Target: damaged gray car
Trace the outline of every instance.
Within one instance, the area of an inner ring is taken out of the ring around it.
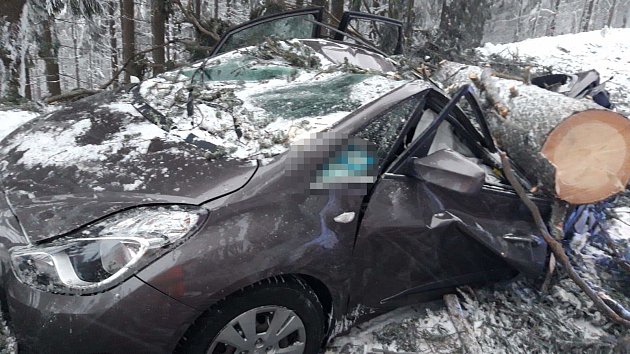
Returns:
[[[365,14],[347,13],[338,30],[321,26],[322,9],[308,9],[266,17],[235,28],[222,39],[211,58],[130,87],[89,97],[26,124],[2,141],[0,220],[1,297],[3,310],[15,331],[20,351],[44,353],[81,352],[317,353],[330,338],[348,329],[353,323],[405,304],[431,299],[459,286],[508,279],[521,272],[534,277],[543,274],[548,251],[528,211],[502,175],[495,147],[470,87],[463,87],[451,100],[432,84],[400,74],[397,64],[383,55],[401,51],[402,32],[400,22]],[[387,39],[369,44],[348,32],[362,21],[377,22]],[[549,201],[534,198],[545,213],[549,213]],[[260,34],[279,35],[261,43]]]

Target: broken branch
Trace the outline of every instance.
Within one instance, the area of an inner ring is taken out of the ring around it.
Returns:
[[[173,0],[173,3],[177,5],[182,13],[188,20],[191,23],[195,26],[195,28],[204,34],[207,35],[217,42],[220,40],[220,36],[216,33],[209,30],[203,26],[195,16],[187,11],[182,5],[180,0]]]
[[[552,237],[546,226],[539,209],[528,196],[525,190],[515,176],[509,160],[505,152],[500,153],[503,166],[504,175],[515,190],[517,194],[529,210],[535,222],[542,234],[545,241],[556,258],[563,267],[569,276],[594,303],[598,310],[608,317],[612,321],[630,328],[630,319],[614,311],[580,276],[573,267],[560,242],[559,242]],[[629,313],[624,309],[623,314]]]
[[[151,52],[156,49],[162,47],[175,43],[180,41],[178,39],[174,39],[168,41],[161,45],[155,46],[148,49],[137,52],[132,55],[124,64],[124,65],[113,74],[111,79],[104,84],[99,88],[102,90],[107,89],[118,77],[123,72],[125,71],[129,64],[139,56],[146,53]]]
[[[457,332],[466,353],[483,353],[481,347],[475,338],[473,329],[471,325],[467,320],[460,305],[457,295],[451,294],[446,294],[443,298],[446,305],[451,320]]]

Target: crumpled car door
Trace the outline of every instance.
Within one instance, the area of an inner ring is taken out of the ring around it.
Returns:
[[[335,40],[353,42],[352,38],[345,35],[346,33],[363,41],[371,44],[384,53],[390,55],[403,54],[403,25],[401,21],[381,16],[365,13],[352,11],[348,11],[344,13],[334,37]]]
[[[321,27],[315,22],[321,22],[323,15],[323,8],[311,8],[309,9],[301,9],[263,17],[247,22],[233,28],[223,35],[211,53],[211,57],[244,47],[261,44],[268,38],[272,37],[278,40],[320,38]]]
[[[382,176],[374,187],[362,219],[354,252],[357,271],[355,289],[371,289],[367,292],[357,293],[351,303],[376,308],[394,306],[428,299],[463,284],[492,281],[511,277],[518,271],[535,276],[544,272],[547,249],[526,207],[510,187],[500,183],[499,177],[490,178],[493,169],[486,160],[483,164],[488,177],[478,192],[469,194],[415,177],[410,168],[410,163],[446,148],[470,157],[470,161],[477,161],[480,153],[490,154],[481,133],[476,141],[469,130],[460,122],[467,117],[456,105],[460,97],[467,96],[467,87],[445,105],[446,98],[435,90],[427,99],[423,114],[415,128],[419,132],[413,141]],[[544,214],[549,212],[549,201],[535,199]],[[449,130],[466,139],[448,141]]]

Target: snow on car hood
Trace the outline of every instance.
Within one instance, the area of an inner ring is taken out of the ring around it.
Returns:
[[[5,138],[0,144],[0,170],[2,187],[30,240],[37,241],[68,232],[91,221],[127,207],[155,203],[198,203],[230,192],[244,185],[256,169],[256,164],[249,161],[209,159],[203,150],[169,134],[140,115],[131,104],[131,95],[123,91],[105,93],[74,103],[69,107],[30,121]]]
[[[278,42],[268,41],[260,46],[240,49],[189,67],[165,73],[132,89],[95,95],[25,124],[0,143],[0,171],[3,190],[30,239],[38,241],[71,231],[94,220],[128,207],[153,203],[199,203],[231,192],[243,186],[255,172],[258,159],[271,157],[287,151],[290,143],[314,132],[325,130],[359,107],[406,83],[394,73],[376,70],[385,59],[375,56],[368,67],[360,67],[361,61],[348,59],[338,62],[299,41]],[[334,44],[338,61],[345,47],[351,59],[366,54],[339,44]],[[326,47],[323,41],[316,48]]]
[[[379,55],[356,49],[346,45],[325,41],[294,40],[277,42],[268,41],[257,47],[249,47],[225,54],[195,65],[161,75],[142,84],[139,93],[149,104],[170,119],[165,129],[184,138],[191,137],[218,146],[217,154],[236,158],[269,157],[286,151],[290,143],[315,132],[327,129],[361,106],[408,82],[399,78],[398,74],[390,71],[394,66]],[[387,63],[379,71],[379,62]]]

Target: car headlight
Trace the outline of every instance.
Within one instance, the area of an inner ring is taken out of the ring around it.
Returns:
[[[38,245],[20,246],[11,249],[11,260],[14,273],[21,281],[39,289],[58,293],[85,294],[103,291],[116,285],[162,255],[187,236],[195,232],[205,220],[207,213],[203,208],[186,206],[161,206],[157,207],[141,207],[118,213],[67,236]]]

